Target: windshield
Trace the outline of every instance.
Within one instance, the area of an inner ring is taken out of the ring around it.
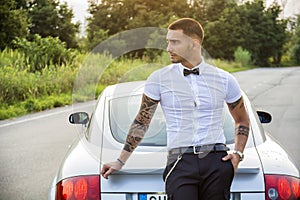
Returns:
[[[116,98],[109,100],[109,117],[111,132],[117,142],[124,143],[130,126],[135,117],[138,112],[140,105],[141,99],[141,95],[135,95],[129,96]],[[159,105],[152,120],[149,128],[145,136],[142,141],[141,146],[166,146],[167,142],[166,126],[165,122],[165,118],[160,105]],[[234,121],[230,114],[226,105],[224,115],[223,126],[227,144],[231,144],[234,143]]]

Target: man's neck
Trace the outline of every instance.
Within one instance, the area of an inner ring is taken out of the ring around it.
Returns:
[[[183,66],[188,68],[191,69],[197,66],[202,62],[202,58],[200,57],[201,58],[191,62],[189,62],[186,60],[182,61],[181,63]]]

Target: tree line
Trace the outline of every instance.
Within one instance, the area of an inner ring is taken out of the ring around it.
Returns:
[[[236,49],[241,48],[250,53],[252,63],[258,66],[280,66],[282,62],[288,60],[290,64],[300,64],[300,18],[280,19],[281,7],[275,3],[266,9],[263,0],[256,0],[244,3],[239,3],[234,0],[171,0],[167,1],[161,0],[150,1],[138,0],[103,0],[99,3],[90,0],[88,12],[91,16],[87,18],[86,37],[79,37],[80,24],[71,22],[74,14],[66,3],[61,3],[57,0],[6,0],[0,2],[0,51],[8,48],[24,50],[25,41],[37,43],[41,40],[51,37],[59,39],[67,50],[74,49],[84,52],[88,52],[101,42],[123,31],[143,27],[157,27],[166,28],[171,21],[183,17],[190,17],[200,21],[204,28],[205,36],[203,47],[214,58],[233,60]],[[137,56],[143,56],[146,52],[140,50]],[[120,45],[127,45],[121,42]]]

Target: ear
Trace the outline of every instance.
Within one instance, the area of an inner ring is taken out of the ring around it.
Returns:
[[[201,44],[199,40],[200,39],[193,39],[192,43],[192,47],[191,48],[195,50],[197,49],[201,49]]]
[[[193,39],[193,45],[194,47],[198,47],[201,46],[201,43],[199,39]]]

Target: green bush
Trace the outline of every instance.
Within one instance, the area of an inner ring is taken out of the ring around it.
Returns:
[[[36,96],[37,90],[37,86],[36,82],[38,81],[36,76],[32,73],[28,73],[27,71],[20,71],[15,68],[11,67],[1,67],[0,70],[0,102],[10,104],[14,102],[22,101],[30,97],[31,96]]]
[[[0,120],[8,119],[11,118],[23,115],[25,115],[27,112],[25,108],[19,105],[13,105],[7,106],[9,105],[0,104]]]
[[[20,71],[12,67],[0,67],[0,103],[5,103],[10,105],[14,103],[24,101],[31,98],[37,98],[49,95],[65,93],[71,93],[73,88],[73,83],[77,70],[75,70],[70,67],[64,66],[58,68],[52,67],[43,69],[42,72],[31,73],[25,70]]]
[[[19,50],[14,50],[7,48],[0,52],[0,67],[10,66],[14,66],[14,68],[18,69],[22,69],[27,68],[25,65],[25,57],[24,53],[17,51]]]
[[[246,66],[242,66],[241,63],[230,61],[223,60],[219,59],[213,59],[210,61],[210,65],[211,64],[226,71],[230,72],[230,73],[239,71],[246,70],[253,68],[254,67],[250,65]]]
[[[299,44],[295,44],[292,50],[292,58],[294,59],[297,64],[300,64],[300,41]]]
[[[45,96],[38,99],[35,99],[31,98],[21,103],[21,107],[25,107],[23,108],[29,113],[50,109],[63,106],[64,105],[68,105],[72,103],[72,98],[70,94],[59,94],[61,95],[57,95]]]
[[[25,55],[24,66],[28,66],[30,72],[40,71],[45,68],[51,65],[57,66],[66,65],[72,62],[74,58],[75,54],[71,49],[67,49],[65,43],[59,40],[59,38],[48,37],[44,38],[38,35],[34,35],[33,41],[29,41],[24,38],[20,38],[16,39],[13,43],[15,48],[17,49]]]
[[[30,98],[22,102],[13,104],[13,105],[4,104],[0,104],[0,120],[11,118],[27,114],[28,113],[36,112],[54,108],[59,107],[64,105],[68,105],[72,104],[72,98],[71,94],[60,94],[58,95],[54,95],[41,97],[36,99],[34,98]]]
[[[235,50],[234,55],[234,61],[241,64],[244,67],[249,65],[251,60],[251,54],[246,50],[242,49],[242,47],[239,47]]]

